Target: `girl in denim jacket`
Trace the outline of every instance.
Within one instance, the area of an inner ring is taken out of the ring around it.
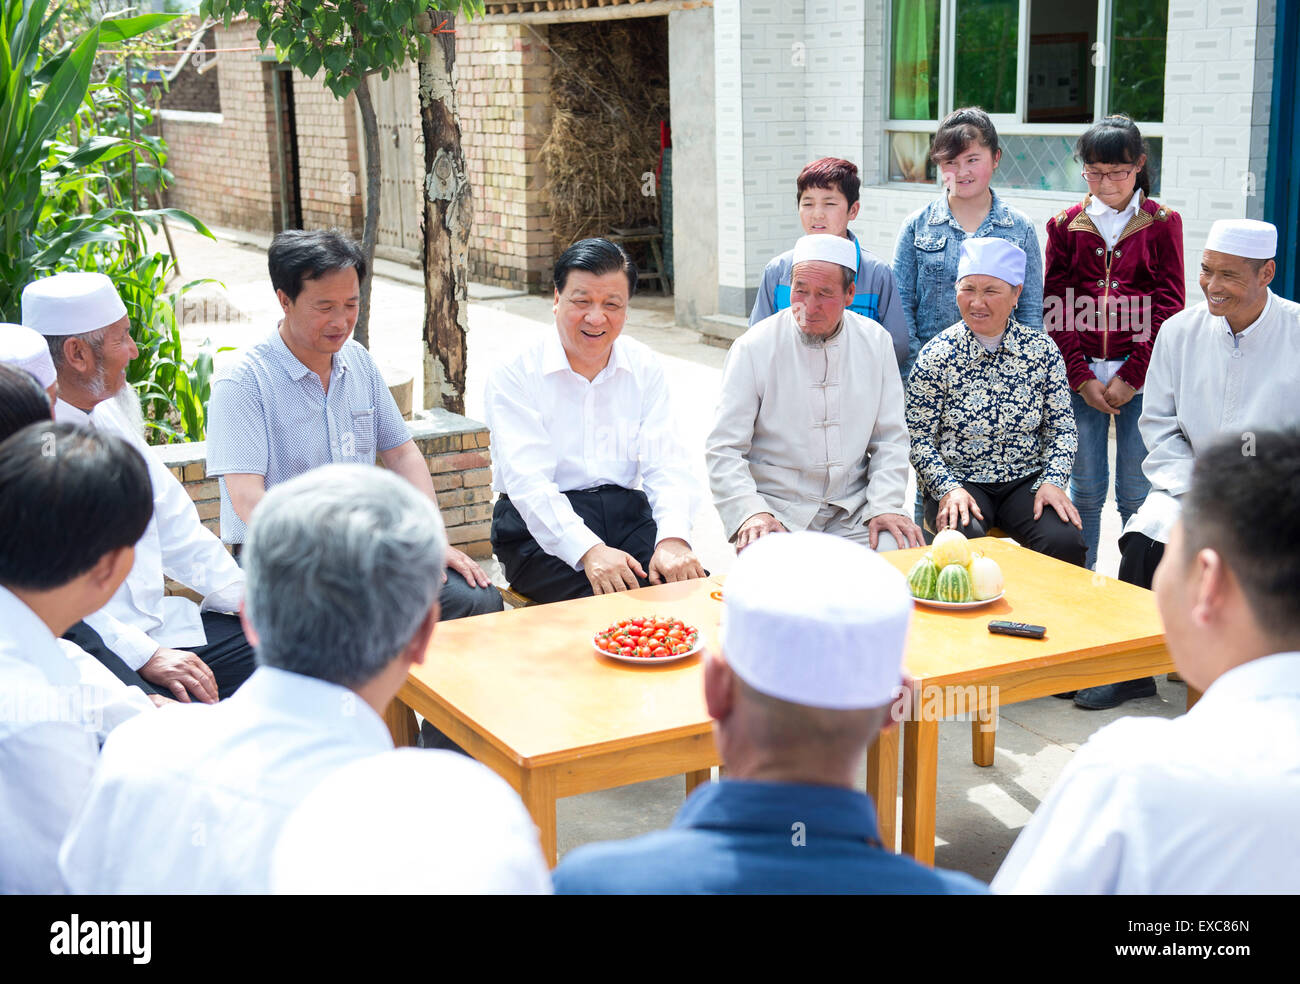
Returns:
[[[1005,204],[989,186],[1001,156],[996,129],[987,113],[978,107],[957,109],[942,121],[931,146],[931,158],[940,168],[944,190],[933,202],[911,214],[902,226],[895,249],[893,265],[894,278],[908,324],[909,356],[904,372],[904,383],[922,347],[940,332],[961,321],[955,289],[962,244],[967,238],[994,237],[1011,241],[1027,254],[1024,288],[1014,313],[1016,322],[1042,330],[1043,263],[1034,226],[1024,213]],[[918,493],[915,522],[922,523],[921,501]]]

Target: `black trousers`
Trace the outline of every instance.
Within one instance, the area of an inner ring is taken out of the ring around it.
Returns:
[[[490,536],[496,554],[513,589],[535,601],[544,603],[588,596],[594,593],[584,572],[574,570],[567,562],[545,552],[529,532],[523,518],[507,496],[501,495],[495,504]],[[607,545],[630,553],[647,572],[657,539],[657,528],[645,492],[606,484],[593,490],[573,491],[563,493],[585,525]],[[649,583],[640,579],[641,587]]]
[[[988,530],[995,527],[1003,529],[1023,545],[1044,554],[1078,566],[1085,566],[1086,549],[1081,531],[1058,516],[1054,509],[1046,506],[1038,521],[1033,518],[1035,493],[1032,489],[1037,473],[1015,481],[1000,483],[962,482],[963,486],[975,500],[984,518],[982,523],[971,513],[968,525],[958,528],[969,538],[985,536]],[[924,513],[929,526],[936,526],[938,500],[927,495]]]
[[[447,579],[440,592],[440,622],[504,610],[504,602],[498,588],[492,585],[483,589],[471,583],[457,571],[447,568]],[[231,551],[237,562],[243,567],[242,556],[243,544],[232,544]]]
[[[190,649],[206,663],[215,677],[220,699],[228,698],[251,675],[256,667],[254,651],[244,635],[238,616],[222,613],[206,612],[201,615],[208,644]],[[150,683],[129,667],[105,645],[99,634],[83,622],[77,622],[63,637],[75,643],[103,664],[126,684],[140,687],[146,693],[158,694],[171,698],[175,696],[168,688]]]
[[[1145,588],[1151,589],[1154,574],[1163,556],[1166,545],[1134,531],[1120,538],[1121,560],[1118,574],[1119,580]]]

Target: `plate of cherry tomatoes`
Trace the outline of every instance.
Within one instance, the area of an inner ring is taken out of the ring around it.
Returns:
[[[653,664],[671,662],[687,658],[698,652],[702,647],[699,631],[674,618],[663,615],[620,620],[594,636],[592,642],[596,651],[617,660],[637,664]]]

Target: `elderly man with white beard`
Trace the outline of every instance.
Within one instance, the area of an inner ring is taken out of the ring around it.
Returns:
[[[881,551],[923,544],[921,530],[907,514],[909,436],[905,420],[903,389],[890,334],[877,322],[847,310],[853,299],[857,258],[853,242],[835,235],[809,235],[798,240],[792,255],[791,306],[755,324],[732,345],[726,361],[716,422],[705,447],[712,494],[727,534],[739,552],[760,537],[775,532],[811,530],[835,534]]]
[[[28,284],[22,294],[22,322],[46,337],[58,377],[59,394],[54,418],[113,434],[136,446],[147,462],[154,499],[154,516],[136,547],[134,564],[128,577],[107,604],[64,635],[101,661],[125,682],[176,700],[213,703],[233,693],[254,670],[254,654],[235,614],[243,597],[244,575],[218,538],[203,526],[185,488],[145,443],[139,401],[126,379],[127,366],[138,355],[125,306],[110,280],[101,273],[60,273]],[[180,596],[164,596],[164,574],[204,597],[201,606]]]

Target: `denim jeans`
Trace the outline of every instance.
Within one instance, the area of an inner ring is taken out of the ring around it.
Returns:
[[[1100,533],[1101,515],[1109,485],[1108,441],[1111,417],[1089,406],[1077,392],[1071,398],[1078,431],[1078,445],[1071,477],[1070,496],[1080,514],[1087,551],[1086,567],[1095,570]],[[1116,458],[1115,497],[1122,524],[1143,504],[1150,486],[1142,471],[1142,464],[1147,452],[1138,428],[1143,402],[1142,394],[1137,394],[1121,408],[1116,420]]]

